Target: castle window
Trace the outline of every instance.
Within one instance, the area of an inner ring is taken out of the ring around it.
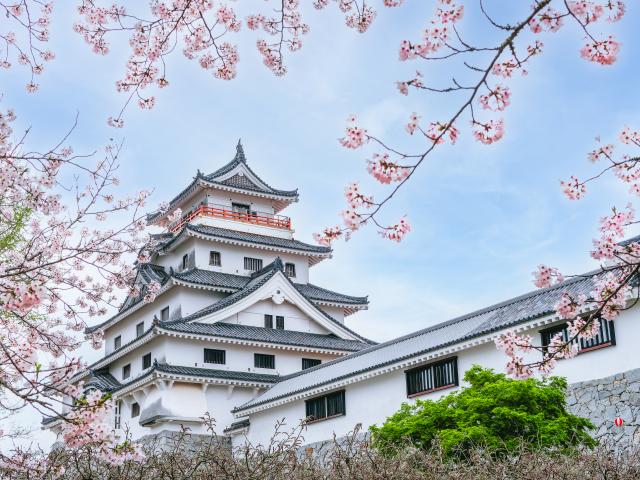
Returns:
[[[256,368],[275,369],[275,356],[268,354],[264,354],[254,353],[254,365]]]
[[[585,353],[589,351],[616,345],[615,332],[613,322],[605,319],[599,319],[599,329],[597,334],[590,339],[575,339],[571,342],[578,345],[578,354]],[[569,340],[569,335],[566,322],[541,331],[541,343],[542,347],[548,347],[554,336],[561,332],[562,338],[565,342]]]
[[[284,329],[284,316],[276,316],[276,329]]]
[[[140,405],[136,402],[134,402],[131,406],[131,418],[134,418],[139,416],[140,414]]]
[[[406,371],[406,376],[407,394],[409,397],[424,394],[443,389],[454,387],[458,385],[457,357],[453,357],[445,360],[426,365]]]
[[[151,367],[151,353],[148,353],[142,357],[142,370],[147,369]]]
[[[122,367],[122,378],[123,380],[129,378],[131,375],[131,364],[128,364]]]
[[[248,215],[250,212],[250,205],[243,204],[237,203],[232,203],[232,212]]]
[[[114,349],[119,349],[121,346],[121,335],[119,335],[114,338]]]
[[[186,270],[188,268],[189,264],[189,254],[184,254],[182,258],[182,270]]]
[[[273,328],[273,315],[264,314],[264,324],[265,328]]]
[[[136,337],[139,337],[143,335],[144,333],[144,322],[141,322],[136,325]]]
[[[246,270],[253,271],[257,271],[262,269],[263,267],[263,260],[249,257],[244,257],[244,269]]]
[[[345,395],[345,391],[341,390],[330,394],[308,400],[305,403],[307,421],[311,422],[321,420],[327,419],[346,414]]]
[[[212,349],[204,348],[204,363],[219,364],[226,364],[226,350]]]
[[[214,251],[210,251],[209,261],[209,265],[212,266],[221,266],[221,257],[220,252]]]
[[[168,321],[169,319],[169,312],[170,314],[169,305],[161,310],[161,321]]]
[[[296,273],[295,264],[291,263],[286,263],[285,266],[285,274],[290,277],[294,278],[296,277]]]
[[[302,370],[308,369],[321,364],[321,360],[319,359],[302,358]]]
[[[114,415],[114,428],[116,429],[120,429],[121,427],[121,418],[122,406],[122,402],[123,401],[119,400],[115,402]]]

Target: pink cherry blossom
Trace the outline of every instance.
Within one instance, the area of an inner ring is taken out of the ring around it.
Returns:
[[[341,138],[340,142],[344,147],[354,149],[361,147],[368,139],[367,130],[361,128],[356,125],[356,116],[350,116],[347,121],[346,133],[345,137]]]
[[[399,165],[395,162],[391,161],[388,153],[379,154],[374,152],[373,159],[367,162],[367,170],[375,179],[381,183],[386,184],[393,182],[400,182],[406,179],[411,174],[411,169]]]
[[[502,139],[504,132],[504,124],[502,119],[497,120],[490,120],[486,122],[473,122],[473,135],[478,141],[484,144],[489,145]]]
[[[402,241],[406,234],[411,231],[411,226],[406,218],[407,217],[402,217],[397,224],[387,227],[379,232],[382,237],[398,242]]]
[[[566,197],[572,200],[578,200],[582,198],[586,193],[586,185],[582,182],[576,177],[572,175],[568,181],[561,181],[560,183],[564,193]]]
[[[621,44],[615,40],[613,36],[610,36],[606,39],[601,41],[588,39],[580,52],[583,58],[602,65],[612,65],[617,59],[620,49]]]
[[[547,288],[554,285],[564,282],[564,277],[559,270],[553,267],[549,267],[544,265],[539,265],[537,270],[533,272],[534,280],[534,285],[538,288]]]

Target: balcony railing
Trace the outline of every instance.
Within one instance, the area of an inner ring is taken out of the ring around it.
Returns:
[[[168,229],[172,232],[179,231],[185,224],[200,216],[226,219],[236,221],[275,228],[291,230],[291,219],[285,216],[272,214],[265,212],[259,212],[253,211],[249,212],[235,211],[227,207],[220,205],[200,205],[194,210],[186,214],[176,223]]]

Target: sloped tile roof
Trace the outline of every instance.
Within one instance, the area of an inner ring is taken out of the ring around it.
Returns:
[[[251,279],[242,289],[237,291],[213,304],[191,314],[179,320],[185,322],[191,322],[232,305],[249,295],[261,287],[279,271],[282,272],[288,282],[295,288],[297,288],[295,284],[284,274],[284,266],[281,259],[278,257],[274,261],[252,275]],[[304,293],[300,292],[302,296],[306,298],[316,310],[328,320],[342,329],[364,342],[371,344],[376,343],[361,336],[334,318],[323,310],[316,306],[312,299],[305,296]]]
[[[361,341],[342,339],[332,334],[318,334],[288,330],[275,329],[217,322],[212,324],[196,323],[179,322],[160,323],[161,328],[173,331],[245,340],[269,343],[345,351],[359,351],[370,345]]]
[[[180,272],[174,273],[173,277],[179,280],[190,283],[206,286],[218,287],[230,289],[241,289],[247,284],[250,279],[250,277],[195,268],[194,268]]]
[[[343,304],[362,305],[368,304],[368,297],[363,297],[351,296],[332,291],[309,283],[303,284],[294,283],[294,286],[305,296],[317,301]]]
[[[280,377],[277,375],[265,374],[241,371],[220,370],[214,369],[202,368],[183,366],[176,366],[162,363],[158,363],[153,367],[156,371],[169,374],[193,376],[208,378],[215,378],[227,380],[236,380],[249,382],[268,383],[276,383]]]
[[[353,376],[454,344],[510,327],[553,313],[556,304],[564,291],[573,295],[584,294],[588,296],[594,286],[594,279],[600,272],[591,272],[546,289],[537,290],[492,306],[365,349],[341,358],[292,375],[282,377],[281,381],[254,399],[235,409],[240,411]]]
[[[121,383],[112,375],[109,373],[108,368],[103,368],[98,370],[92,371],[90,379],[84,384],[85,388],[88,387],[94,387],[104,392],[110,392],[116,390],[121,387]]]
[[[158,250],[162,250],[167,248],[187,230],[210,237],[261,245],[307,253],[330,254],[332,250],[328,247],[309,244],[293,239],[280,238],[263,235],[204,225],[198,225],[189,223],[177,234],[171,238],[167,237],[158,241],[156,248]]]

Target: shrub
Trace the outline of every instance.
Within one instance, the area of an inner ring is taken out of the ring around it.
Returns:
[[[593,448],[597,443],[586,431],[595,427],[589,420],[571,414],[567,411],[565,395],[567,384],[565,378],[553,377],[543,380],[533,379],[515,380],[476,365],[466,372],[464,379],[470,385],[437,400],[417,400],[415,404],[403,404],[399,411],[387,419],[381,427],[371,427],[375,446],[384,450],[408,442],[422,449],[430,449],[439,444],[446,456],[466,456],[471,449],[481,447],[499,455],[510,453],[524,445],[534,450],[547,449],[569,451],[581,446]]]

